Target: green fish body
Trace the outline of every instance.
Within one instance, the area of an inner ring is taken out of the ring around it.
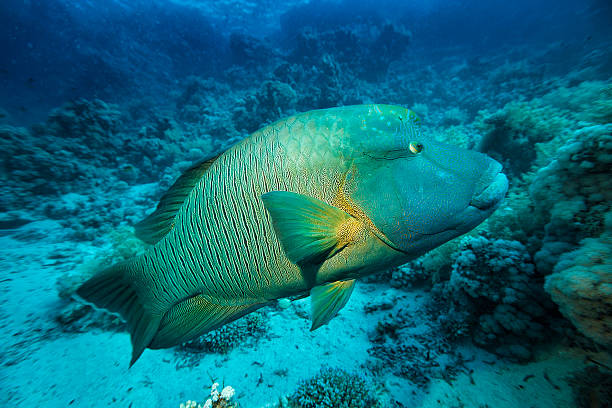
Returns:
[[[127,321],[133,345],[132,365],[146,348],[159,349],[180,344],[279,299],[309,293],[312,297],[312,330],[328,322],[348,301],[356,278],[403,263],[473,228],[491,214],[505,194],[507,182],[498,163],[483,155],[427,140],[422,136],[418,117],[403,107],[383,105],[362,105],[307,112],[293,116],[261,129],[224,152],[187,170],[167,193],[152,214],[136,226],[137,235],[153,246],[141,256],[109,268],[84,283],[76,292],[87,301],[121,315]]]

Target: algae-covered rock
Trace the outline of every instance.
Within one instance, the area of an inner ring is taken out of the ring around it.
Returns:
[[[565,254],[556,265],[553,274],[547,277],[545,287],[547,291],[558,305],[560,310],[578,329],[583,334],[601,345],[612,348],[612,213],[607,213],[607,231],[598,238],[588,238],[583,240],[580,247],[575,251]]]

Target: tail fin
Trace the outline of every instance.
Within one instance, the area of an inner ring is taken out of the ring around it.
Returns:
[[[85,300],[101,308],[120,314],[127,323],[129,328],[133,350],[130,364],[130,368],[149,345],[157,332],[164,313],[156,312],[147,304],[147,300],[139,297],[134,287],[134,283],[130,281],[129,276],[127,272],[130,264],[126,262],[115,265],[94,276],[79,287],[76,293]]]

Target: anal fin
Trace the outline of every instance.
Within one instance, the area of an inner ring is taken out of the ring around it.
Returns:
[[[347,280],[328,283],[323,285],[316,286],[311,289],[311,308],[312,322],[311,331],[316,329],[321,326],[326,324],[346,305],[355,286],[355,280]]]
[[[159,330],[148,347],[154,349],[166,348],[181,344],[214,329],[231,322],[267,304],[268,303],[260,303],[233,305],[223,305],[211,298],[201,294],[189,298],[174,305],[164,316],[160,324]]]

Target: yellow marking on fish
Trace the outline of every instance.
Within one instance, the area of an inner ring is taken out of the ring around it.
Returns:
[[[358,234],[362,231],[364,226],[363,222],[355,218],[350,218],[348,219],[337,227],[336,235],[338,240],[338,247],[344,247],[354,242]]]
[[[350,170],[342,176],[335,196],[332,202],[332,205],[341,209],[356,219],[360,221],[361,229],[354,229],[358,224],[344,227],[342,228],[350,228],[354,235],[351,235],[353,238],[357,236],[357,232],[362,231],[364,225],[368,229],[383,242],[393,248],[395,247],[382,231],[379,230],[372,221],[365,213],[346,193],[345,188],[347,175],[352,170]]]

